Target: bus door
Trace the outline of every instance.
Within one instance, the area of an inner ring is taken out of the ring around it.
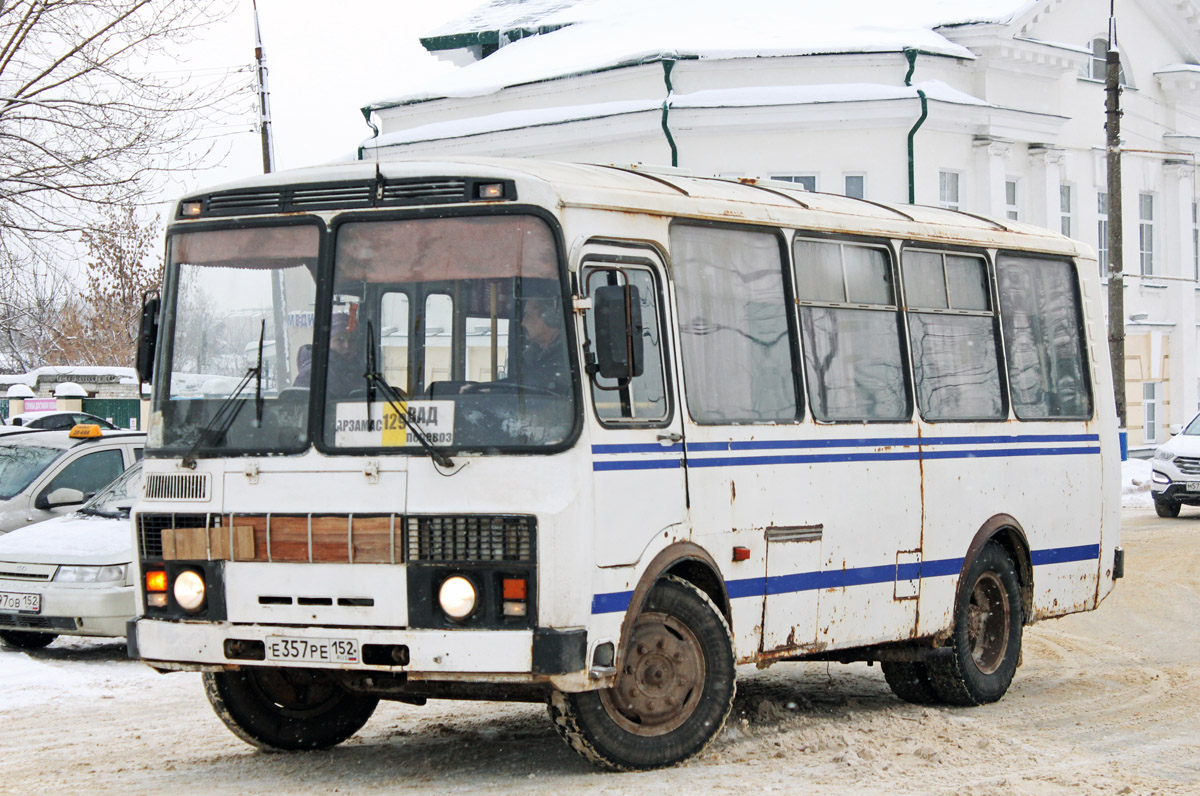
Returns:
[[[672,398],[668,325],[663,298],[664,273],[657,253],[647,248],[590,244],[585,250],[579,275],[579,290],[586,301],[601,287],[630,285],[636,289],[642,324],[643,366],[641,374],[630,380],[605,379],[596,373],[589,383],[593,411],[591,415],[591,452],[595,499],[594,552],[597,566],[627,566],[639,561],[652,538],[663,533],[680,533],[687,513],[686,474],[683,464],[682,424]],[[584,311],[582,340],[595,341],[594,313]]]

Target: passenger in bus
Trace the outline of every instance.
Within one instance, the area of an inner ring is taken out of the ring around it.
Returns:
[[[365,364],[355,355],[354,332],[350,325],[350,316],[345,313],[337,313],[332,316],[326,386],[326,392],[329,397],[348,397],[353,390],[365,388]],[[298,374],[292,386],[299,387],[311,387],[311,353],[307,361],[300,361],[298,369]]]
[[[530,388],[560,394],[569,394],[571,384],[560,303],[556,295],[526,298],[523,307],[521,347],[515,372],[510,369],[510,379]]]

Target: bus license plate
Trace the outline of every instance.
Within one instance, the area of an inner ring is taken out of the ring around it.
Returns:
[[[0,592],[0,611],[16,613],[40,613],[40,594],[5,592]]]
[[[357,640],[346,639],[296,638],[292,637],[268,637],[266,641],[267,659],[282,661],[342,663],[356,663],[360,660]]]
[[[1186,482],[1186,490],[1189,492],[1200,492],[1200,481],[1194,481],[1190,482]]]

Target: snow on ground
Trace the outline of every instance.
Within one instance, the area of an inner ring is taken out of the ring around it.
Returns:
[[[1122,463],[1122,506],[1128,508],[1153,508],[1153,501],[1150,494],[1151,468],[1151,461],[1147,459],[1135,459],[1131,458]]]

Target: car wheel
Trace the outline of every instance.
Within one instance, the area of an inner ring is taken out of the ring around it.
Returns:
[[[996,542],[988,542],[971,565],[960,585],[949,655],[930,659],[927,664],[930,682],[940,700],[950,705],[971,706],[997,701],[1006,693],[1019,663],[1023,629],[1023,615],[1020,589],[1015,567],[1007,552]]]
[[[57,638],[57,634],[25,631],[0,630],[0,637],[7,645],[21,649],[32,650],[44,648]]]
[[[707,595],[688,582],[669,576],[655,585],[633,626],[614,686],[604,690],[579,693],[551,692],[548,708],[555,729],[570,746],[594,764],[610,770],[645,770],[675,765],[700,753],[720,732],[731,709],[736,686],[731,634],[725,619]]]
[[[895,696],[907,702],[923,705],[934,704],[940,701],[936,691],[931,683],[927,665],[922,661],[881,661],[881,667],[885,680]]]
[[[1181,504],[1176,501],[1154,499],[1154,503],[1156,512],[1159,517],[1168,518],[1178,517],[1181,509]]]
[[[323,670],[248,667],[239,671],[204,674],[205,691],[216,713],[234,734],[251,745],[267,750],[309,750],[331,747],[347,739],[362,727],[374,712],[378,698],[348,692]]]

